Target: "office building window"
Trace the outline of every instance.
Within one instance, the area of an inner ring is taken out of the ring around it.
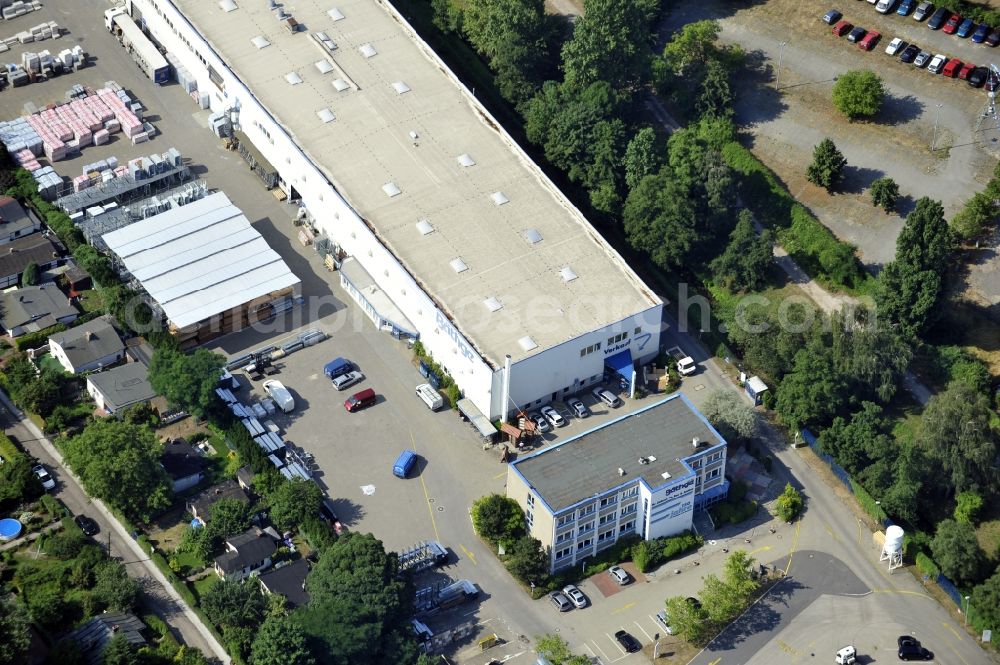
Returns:
[[[619,533],[623,534],[629,532],[633,531],[635,526],[635,521],[631,520],[619,526]]]
[[[624,517],[631,514],[635,513],[637,509],[637,504],[633,503],[629,505],[622,508],[620,513],[620,517]]]
[[[590,504],[584,508],[580,509],[578,513],[578,517],[582,518],[595,512],[595,504]]]
[[[529,528],[530,529],[533,525],[533,513],[531,510],[527,510],[529,511],[526,511],[526,522]]]
[[[616,512],[612,512],[599,518],[599,525],[603,525],[612,522],[616,520]]]
[[[613,540],[615,537],[615,533],[614,529],[610,529],[599,534],[598,537],[598,542],[604,542],[608,540]]]
[[[600,500],[600,508],[604,508],[617,502],[617,496],[611,496],[609,497],[605,497]]]
[[[593,521],[579,527],[578,532],[579,534],[583,534],[594,530],[595,526]]]
[[[575,519],[575,513],[570,513],[572,514],[565,515],[557,519],[557,528],[564,526],[574,521]]]
[[[535,503],[533,494],[528,493],[526,502],[529,507],[533,507]]]
[[[627,490],[622,493],[622,500],[627,499],[631,497],[634,497],[638,495],[638,485]]]
[[[568,557],[572,552],[572,548],[568,547],[560,550],[557,550],[555,554],[555,559],[558,560]]]
[[[593,543],[593,538],[589,538],[577,544],[577,548],[579,552],[579,550],[587,549],[591,547]]]
[[[557,537],[555,542],[557,545],[567,541],[573,539],[574,533],[573,531],[568,531],[562,534]]]

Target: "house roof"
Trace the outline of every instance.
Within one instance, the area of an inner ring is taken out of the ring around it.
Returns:
[[[66,637],[77,643],[84,655],[87,665],[98,665],[103,663],[103,653],[108,642],[119,634],[124,635],[128,642],[135,645],[142,645],[147,642],[140,633],[146,627],[137,617],[131,614],[113,613],[104,613],[93,618],[71,633]]]
[[[176,481],[199,473],[205,466],[204,458],[184,439],[174,439],[165,445],[160,458],[162,467],[172,479]]]
[[[277,291],[298,285],[300,281],[243,214],[222,191],[138,222],[101,236],[109,249],[117,255],[128,271],[160,306],[167,317],[176,327],[183,328]]]
[[[70,304],[67,298],[54,283],[47,283],[36,286],[28,286],[0,294],[0,324],[8,331],[25,326],[29,332],[43,329],[55,324],[61,318],[79,314],[78,310]]]
[[[57,260],[59,254],[58,247],[45,235],[38,233],[33,233],[0,246],[0,277],[6,277],[21,274],[30,263],[43,266]]]
[[[0,234],[9,234],[32,227],[36,224],[35,223],[18,201],[8,196],[0,196]]]
[[[233,480],[228,480],[208,488],[187,503],[188,509],[203,521],[207,522],[210,517],[210,508],[218,501],[225,498],[236,499],[246,503],[250,503],[250,498],[242,488]]]
[[[229,538],[225,541],[232,549],[215,558],[215,564],[225,575],[259,563],[272,554],[276,548],[276,543],[271,537],[253,529]]]
[[[306,578],[310,571],[307,559],[302,558],[285,565],[276,567],[260,575],[259,579],[266,591],[284,596],[292,608],[304,605],[309,602],[309,595],[304,587]]]
[[[74,367],[78,367],[119,352],[123,351],[124,345],[117,332],[106,318],[101,317],[65,331],[49,337],[49,340],[58,344]]]
[[[148,381],[148,369],[140,363],[130,363],[90,375],[86,378],[104,397],[105,404],[113,411],[138,403],[150,400],[156,396],[156,392],[152,388]]]

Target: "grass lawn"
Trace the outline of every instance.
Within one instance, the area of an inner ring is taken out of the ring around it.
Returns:
[[[46,353],[36,359],[39,369],[43,370],[47,368],[61,372],[65,371],[64,367],[50,354]]]
[[[221,581],[217,575],[211,574],[192,583],[192,584],[196,598],[201,599],[206,592]]]
[[[188,575],[198,570],[205,568],[205,563],[198,557],[192,553],[188,552],[177,552],[174,554],[181,568],[181,574]]]
[[[104,312],[104,304],[100,294],[96,289],[89,289],[81,292],[79,299],[79,304],[85,313],[94,312]]]

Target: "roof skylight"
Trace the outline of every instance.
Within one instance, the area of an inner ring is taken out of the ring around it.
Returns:
[[[495,297],[489,297],[482,302],[491,312],[495,312],[499,310],[503,307],[502,303]]]
[[[303,82],[301,78],[296,72],[291,72],[286,74],[284,78],[289,84],[293,85],[297,85]]]
[[[350,87],[348,83],[342,78],[336,78],[332,83],[333,87],[339,92],[346,90]]]
[[[573,270],[570,266],[565,266],[560,270],[560,274],[564,282],[569,282],[575,280],[578,276]]]
[[[365,58],[370,58],[376,55],[377,53],[376,49],[369,43],[363,43],[359,48],[359,50]]]
[[[326,74],[333,71],[334,67],[330,61],[324,58],[314,63],[314,65],[318,71],[322,74]]]
[[[470,167],[476,164],[473,158],[468,154],[463,154],[459,156],[458,155],[457,160],[460,165],[464,167]]]
[[[491,198],[495,205],[500,206],[505,204],[509,202],[509,199],[502,191],[498,191],[491,194]]]
[[[518,343],[524,351],[529,351],[537,348],[537,343],[529,336],[524,336],[519,339]]]
[[[252,44],[258,49],[262,49],[270,45],[270,42],[263,36],[259,35],[251,39]]]
[[[227,13],[238,9],[238,6],[234,0],[220,0],[219,5],[222,10]]]
[[[401,191],[398,186],[394,183],[390,181],[383,185],[382,189],[385,194],[391,198],[399,195]]]
[[[316,114],[323,123],[328,123],[334,120],[335,116],[333,112],[328,108],[321,108]]]
[[[418,231],[423,235],[427,235],[431,233],[435,230],[434,226],[426,219],[420,219],[416,224]]]
[[[397,81],[392,84],[393,89],[399,94],[403,94],[410,91],[411,89],[405,82],[401,81]]]
[[[463,261],[461,257],[457,257],[452,259],[449,264],[456,273],[460,273],[468,269],[467,264]]]
[[[525,239],[531,244],[535,244],[539,242],[543,239],[539,231],[533,228],[530,228],[525,230],[523,234]]]
[[[345,16],[338,8],[334,7],[327,11],[328,16],[334,21],[344,20]]]

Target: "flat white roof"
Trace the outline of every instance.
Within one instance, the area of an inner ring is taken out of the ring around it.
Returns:
[[[483,356],[499,367],[506,353],[518,360],[662,303],[567,199],[496,125],[467,91],[445,73],[443,65],[383,3],[366,0],[338,0],[334,14],[331,1],[299,0],[287,10],[310,31],[291,34],[269,13],[267,1],[242,2],[237,10],[225,14],[215,3],[198,0],[172,0],[226,62],[410,272]],[[320,53],[357,86],[338,86],[314,66]],[[323,50],[309,34],[322,31],[339,46],[333,53]],[[317,122],[316,109],[330,109],[337,121]],[[274,47],[258,51],[251,39],[262,34]],[[481,304],[492,296],[505,305],[492,313]],[[449,263],[459,255],[469,269],[458,272]],[[544,239],[533,244],[524,240],[528,228]],[[566,282],[561,272],[569,264],[578,277]],[[291,86],[284,77],[293,71],[304,83]],[[421,219],[433,226],[434,232],[425,234]]]
[[[119,257],[127,269],[160,305],[168,318],[176,327],[182,328],[231,309],[272,292],[296,285],[300,281],[224,193],[218,192],[202,199],[135,223],[102,236],[109,249]]]

